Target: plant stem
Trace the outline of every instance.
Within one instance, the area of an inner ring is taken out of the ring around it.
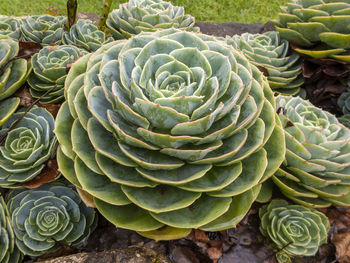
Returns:
[[[77,16],[77,14],[78,0],[67,0],[67,15],[68,17],[66,26],[68,30],[69,31],[71,27],[75,24]]]
[[[113,0],[106,0],[103,7],[98,26],[99,30],[100,30],[104,32],[106,28],[106,21],[112,5]]]

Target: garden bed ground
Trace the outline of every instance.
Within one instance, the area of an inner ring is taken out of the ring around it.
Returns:
[[[208,263],[212,262],[227,263],[238,263],[242,262],[257,263],[269,263],[276,262],[275,253],[269,246],[267,241],[261,236],[258,228],[259,224],[258,211],[260,204],[254,204],[250,211],[242,222],[234,229],[218,232],[207,233],[197,230],[193,231],[187,238],[173,241],[165,241],[157,242],[140,236],[132,231],[117,228],[100,216],[99,226],[89,239],[87,246],[80,250],[73,250],[69,248],[63,248],[56,252],[38,260],[42,262],[57,263],[74,263],[83,262],[87,263],[132,262],[139,263],[143,262]],[[350,262],[350,210],[344,209],[330,208],[324,210],[331,222],[331,230],[329,234],[329,243],[322,246],[316,256],[297,259],[295,262],[316,263],[316,262],[325,263],[338,261],[342,263]],[[227,23],[197,23],[203,33],[219,36],[241,34],[245,32],[256,33],[262,33],[273,29],[270,23],[244,24],[229,22]],[[80,17],[97,21],[98,15],[83,13]],[[275,197],[279,197],[278,190],[276,189]],[[34,262],[29,258],[23,262]]]

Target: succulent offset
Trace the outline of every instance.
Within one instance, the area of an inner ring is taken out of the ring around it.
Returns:
[[[58,103],[64,100],[64,89],[63,89],[68,70],[71,64],[79,58],[87,53],[86,51],[71,45],[63,45],[61,46],[47,46],[42,49],[32,57],[31,61],[33,70],[28,79],[28,83],[30,86],[30,93],[35,98],[40,98],[40,103],[45,104],[54,103]]]
[[[255,34],[245,33],[241,35],[235,35],[232,37],[227,36],[225,40],[227,43],[238,49],[242,50],[245,56],[255,65],[259,68],[264,68],[267,72],[268,79],[270,86],[274,92],[283,94],[284,95],[297,95],[300,91],[300,86],[303,84],[304,80],[301,74],[301,61],[299,55],[295,52],[289,52],[289,43],[285,40],[281,40],[278,32],[271,31],[263,34]]]
[[[53,132],[54,126],[54,119],[50,113],[45,109],[34,106],[10,131],[10,127],[23,115],[25,109],[19,110],[14,114],[1,126],[0,133],[0,137],[7,135],[3,145],[0,146],[0,187],[7,188],[14,188],[23,186],[27,182],[38,176],[45,166],[45,162],[54,157],[57,143],[57,140]]]
[[[338,0],[292,0],[287,6],[281,7],[282,13],[280,13],[278,18],[275,22],[276,29],[278,30],[282,38],[297,46],[296,51],[314,58],[324,58],[329,57],[345,61],[350,62],[350,54],[348,50],[350,47],[350,2]]]
[[[62,43],[62,36],[63,36],[66,18],[62,16],[41,15],[39,16],[30,16],[21,20],[21,30],[24,41],[41,43],[43,45],[56,44],[58,45]]]
[[[86,244],[87,239],[94,230],[97,224],[97,216],[93,208],[88,208],[81,200],[78,194],[70,187],[58,182],[53,182],[32,190],[24,189],[12,190],[7,194],[6,199],[9,211],[11,215],[13,228],[16,238],[16,246],[26,255],[37,257],[49,252],[53,252],[63,245],[76,247],[80,247]]]
[[[190,15],[185,14],[184,8],[180,6],[174,6],[169,2],[161,0],[130,0],[126,3],[119,5],[119,9],[113,10],[109,15],[106,22],[107,27],[115,39],[124,39],[140,33],[144,31],[156,31],[161,29],[176,28],[192,31],[198,31],[198,28],[194,27],[195,19]]]
[[[19,89],[26,80],[27,77],[30,72],[30,67],[26,60],[22,58],[15,58],[18,54],[19,50],[19,43],[12,39],[7,36],[0,36],[0,101],[5,99],[9,97]]]
[[[104,32],[100,31],[93,23],[92,21],[79,19],[76,24],[71,27],[70,31],[65,33],[63,36],[63,43],[69,45],[73,45],[88,51],[96,51],[103,44],[108,41],[112,41],[112,38],[107,38]]]
[[[295,256],[313,256],[317,253],[319,245],[320,246],[327,243],[327,235],[330,227],[328,219],[324,214],[314,209],[305,207],[300,205],[290,205],[284,200],[274,200],[269,204],[264,206],[259,210],[259,214],[261,221],[260,230],[263,235],[271,239],[276,247],[279,251],[276,257],[280,263],[284,263],[291,262],[291,258]]]
[[[345,92],[340,95],[338,99],[338,105],[344,114],[350,114],[350,81],[349,79],[347,84],[348,88],[348,91]]]
[[[14,263],[21,262],[22,258],[22,254],[21,253],[15,244],[15,237],[11,222],[10,216],[6,205],[4,201],[2,196],[0,196],[0,262],[3,263]]]
[[[242,219],[259,192],[261,183],[270,177],[282,163],[285,150],[284,137],[275,110],[273,94],[265,77],[238,51],[209,36],[174,29],[151,33],[143,33],[128,40],[112,42],[103,46],[94,53],[80,58],[71,69],[65,82],[65,95],[67,100],[62,106],[57,116],[55,132],[60,143],[57,157],[60,170],[68,180],[94,197],[95,205],[102,215],[118,227],[139,231],[143,235],[156,239],[172,239],[186,236],[193,228],[214,231],[233,227]]]
[[[19,20],[13,17],[1,16],[0,17],[0,35],[5,35],[17,40],[19,40],[21,36],[20,25],[20,24]]]
[[[287,150],[286,153],[286,159],[280,168],[272,178],[285,196],[302,205],[313,207],[326,207],[331,205],[342,206],[350,206],[350,130],[339,123],[335,116],[314,106],[310,102],[300,98],[284,97],[280,95],[277,98],[277,110],[285,132]]]
[[[346,114],[342,116],[337,119],[342,123],[342,124],[350,129],[350,114]]]

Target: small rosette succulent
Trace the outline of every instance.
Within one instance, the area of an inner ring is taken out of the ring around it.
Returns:
[[[19,46],[18,42],[6,36],[0,36],[0,97],[0,101],[4,99],[9,97],[19,89],[26,80],[30,71],[30,66],[25,59],[15,58],[18,54],[19,50]]]
[[[66,32],[63,36],[63,44],[73,45],[84,49],[88,51],[95,51],[100,48],[103,43],[114,40],[111,38],[107,39],[105,33],[99,30],[96,25],[94,25],[92,21],[79,19],[76,24],[71,27],[70,32]]]
[[[27,18],[22,19],[21,24],[21,30],[24,41],[41,43],[43,45],[55,44],[60,45],[62,42],[62,38],[64,31],[65,26],[66,18],[62,16],[41,15],[39,16],[30,16]]]
[[[24,114],[24,109],[19,110],[8,119],[2,126],[0,130],[0,137],[7,134],[5,141],[0,148],[0,187],[7,188],[13,188],[20,187],[24,184],[40,174],[45,166],[45,162],[54,157],[57,143],[57,140],[53,132],[54,126],[54,119],[50,113],[45,109],[34,106],[10,131],[10,127]]]
[[[3,35],[8,36],[14,39],[19,40],[21,36],[20,25],[20,21],[13,17],[1,16],[0,17],[0,35]]]
[[[350,114],[350,80],[347,81],[348,90],[340,95],[338,99],[338,105],[344,114]]]
[[[33,56],[31,60],[33,70],[28,79],[28,83],[30,87],[30,93],[35,98],[40,98],[40,103],[45,104],[58,103],[64,100],[64,84],[68,71],[68,67],[80,57],[88,53],[86,51],[71,45],[64,45],[60,46],[46,46]]]
[[[270,31],[263,34],[255,34],[245,33],[241,35],[236,35],[232,37],[227,36],[225,40],[227,43],[242,51],[249,61],[259,68],[262,67],[267,71],[268,79],[270,86],[274,92],[286,95],[297,95],[300,91],[300,86],[303,84],[304,80],[301,73],[301,60],[299,56],[296,52],[289,52],[289,43],[285,40],[281,40],[278,32],[274,31]]]
[[[350,128],[350,114],[346,114],[342,116],[337,119],[345,126],[349,128]]]
[[[53,182],[32,190],[22,189],[11,190],[6,197],[7,205],[11,216],[13,228],[16,238],[16,244],[19,249],[25,255],[36,257],[55,251],[63,245],[77,247],[81,247],[85,245],[88,238],[97,226],[97,216],[93,208],[88,208],[82,201],[77,193],[71,188],[61,183]]]
[[[274,111],[275,105],[273,94],[266,79],[256,67],[250,64],[242,54],[212,37],[175,29],[170,29],[152,33],[143,33],[128,40],[112,42],[103,46],[93,54],[86,55],[74,64],[67,77],[65,85],[66,102],[62,106],[56,118],[56,134],[60,143],[58,154],[59,169],[68,180],[94,197],[95,205],[102,215],[117,226],[137,231],[141,234],[156,239],[172,239],[186,236],[193,228],[214,231],[233,227],[242,219],[259,192],[262,181],[266,180],[276,171],[283,160],[285,148],[283,132]]]
[[[1,195],[0,198],[0,263],[16,263],[21,262],[22,258],[22,254],[17,247],[15,243],[15,237],[11,222],[10,216],[6,205]]]
[[[107,27],[115,39],[122,39],[129,38],[134,35],[138,34],[143,31],[156,31],[161,29],[176,28],[192,31],[199,31],[198,27],[194,27],[195,19],[190,15],[185,14],[184,8],[180,6],[173,6],[170,2],[159,0],[130,0],[126,3],[119,5],[119,9],[113,10],[109,15],[106,22]]]
[[[348,50],[350,47],[350,2],[337,0],[292,0],[287,6],[281,7],[282,11],[275,23],[276,28],[279,32],[282,38],[297,46],[296,51],[302,54],[310,56],[314,58],[324,58],[329,57],[350,62],[350,54]]]
[[[313,256],[318,252],[318,247],[326,243],[327,243],[327,236],[330,226],[328,219],[324,214],[312,208],[308,208],[300,205],[290,205],[284,200],[273,200],[270,204],[263,206],[259,211],[259,216],[261,220],[260,229],[261,233],[266,237],[272,240],[275,246],[279,251],[276,256],[279,263],[287,263],[291,262],[291,258],[297,256]]]
[[[326,207],[331,205],[344,206],[350,206],[350,130],[339,123],[335,116],[314,106],[308,101],[299,98],[285,97],[281,95],[277,97],[277,108],[285,133],[287,150],[285,160],[280,168],[272,178],[284,195],[296,202],[303,205],[313,207]]]

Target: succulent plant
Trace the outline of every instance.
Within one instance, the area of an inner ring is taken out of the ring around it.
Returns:
[[[277,258],[280,263],[284,263],[291,262],[290,257],[299,256],[311,256],[315,255],[320,245],[327,243],[327,236],[330,226],[328,219],[324,214],[312,208],[308,208],[300,205],[290,205],[284,200],[273,200],[270,204],[263,206],[259,211],[259,215],[261,220],[260,229],[262,234],[272,240],[274,244],[279,251]]]
[[[345,61],[350,62],[350,54],[348,50],[350,47],[350,27],[348,26],[350,22],[350,1],[332,0],[292,0],[287,6],[281,7],[282,13],[280,13],[278,19],[274,21],[276,28],[282,37],[298,47],[295,50],[302,54],[315,58],[324,58],[329,57]]]
[[[7,135],[4,144],[0,148],[0,187],[7,188],[14,188],[19,187],[39,175],[45,166],[45,161],[54,158],[57,140],[53,132],[54,126],[54,119],[50,113],[45,109],[34,106],[19,122],[18,119],[22,117],[25,109],[20,109],[7,120],[2,126],[0,130],[0,137]],[[18,121],[14,127],[11,126]]]
[[[112,42],[103,46],[94,53],[83,57],[74,64],[67,77],[65,85],[66,102],[62,106],[56,118],[56,134],[60,143],[58,154],[59,169],[68,180],[93,196],[96,207],[106,218],[119,227],[138,231],[143,235],[156,239],[171,239],[186,236],[193,227],[211,231],[233,227],[241,220],[258,194],[261,182],[269,178],[282,163],[285,149],[283,132],[274,111],[274,98],[265,76],[239,52],[221,42],[204,35],[170,28],[154,33],[143,33],[128,40]]]
[[[82,201],[79,196],[72,188],[65,185],[63,183],[53,182],[32,190],[24,189],[18,189],[12,190],[6,195],[6,200],[11,217],[14,231],[16,238],[16,244],[23,254],[35,257],[54,251],[63,245],[78,247],[85,245],[88,238],[95,228],[97,224],[97,216],[93,208],[88,208]]]
[[[0,128],[4,122],[15,112],[18,107],[20,103],[20,99],[17,97],[12,97],[14,98],[9,98],[2,101],[0,101]]]
[[[350,78],[347,82],[348,89],[349,90],[343,93],[342,93],[338,99],[338,105],[344,114],[350,114]]]
[[[113,40],[112,38],[107,38],[104,32],[100,31],[93,23],[92,21],[79,19],[76,24],[74,24],[70,30],[70,32],[66,32],[63,36],[63,43],[76,46],[84,49],[88,51],[95,51],[99,48],[106,42],[109,42]]]
[[[40,103],[45,104],[61,102],[64,98],[64,83],[67,75],[68,69],[75,60],[88,53],[86,51],[71,45],[64,45],[60,46],[46,46],[37,53],[31,59],[33,70],[28,79],[28,83],[30,86],[30,93],[35,98],[39,98],[43,96],[40,100]],[[44,94],[51,90],[48,94]]]
[[[0,35],[3,35],[8,36],[14,39],[19,40],[21,36],[20,25],[20,21],[13,17],[1,16],[0,17]]]
[[[345,126],[349,128],[350,128],[350,114],[346,114],[342,116],[337,119]]]
[[[192,31],[199,31],[199,28],[195,27],[194,28],[195,20],[191,15],[186,15],[183,7],[179,6],[174,6],[169,2],[161,0],[130,0],[126,3],[119,5],[119,9],[113,10],[109,15],[106,22],[107,27],[115,39],[122,39],[129,38],[134,35],[138,34],[143,31],[156,31],[160,29],[177,28]]]
[[[296,202],[303,205],[313,207],[326,207],[332,204],[339,206],[350,206],[350,153],[350,130],[339,123],[335,116],[314,106],[308,101],[299,98],[285,97],[281,95],[277,97],[277,107],[280,119],[285,132],[287,150],[286,151],[286,159],[280,168],[272,178],[284,195]]]
[[[300,86],[303,84],[304,80],[301,74],[301,60],[299,56],[296,52],[289,52],[289,43],[285,40],[281,40],[278,32],[274,31],[270,31],[263,34],[255,34],[245,33],[241,35],[235,35],[232,37],[227,36],[225,40],[227,43],[242,51],[247,58],[251,62],[259,68],[263,68],[266,72],[270,86],[274,92],[285,95],[297,95],[300,91]]]
[[[22,254],[21,253],[15,244],[15,237],[14,232],[12,228],[11,221],[8,211],[7,207],[1,195],[0,198],[0,262],[3,263],[14,263],[21,262],[22,258]]]
[[[41,15],[39,16],[30,16],[21,20],[21,30],[24,41],[41,43],[43,45],[56,44],[58,45],[62,43],[62,36],[63,36],[66,18],[62,16]]]
[[[0,35],[0,101],[11,96],[16,90],[20,88],[22,84],[26,81],[27,77],[30,72],[30,66],[25,59],[17,58],[19,59],[14,58],[18,55],[19,50],[19,46],[17,42],[9,37]]]

